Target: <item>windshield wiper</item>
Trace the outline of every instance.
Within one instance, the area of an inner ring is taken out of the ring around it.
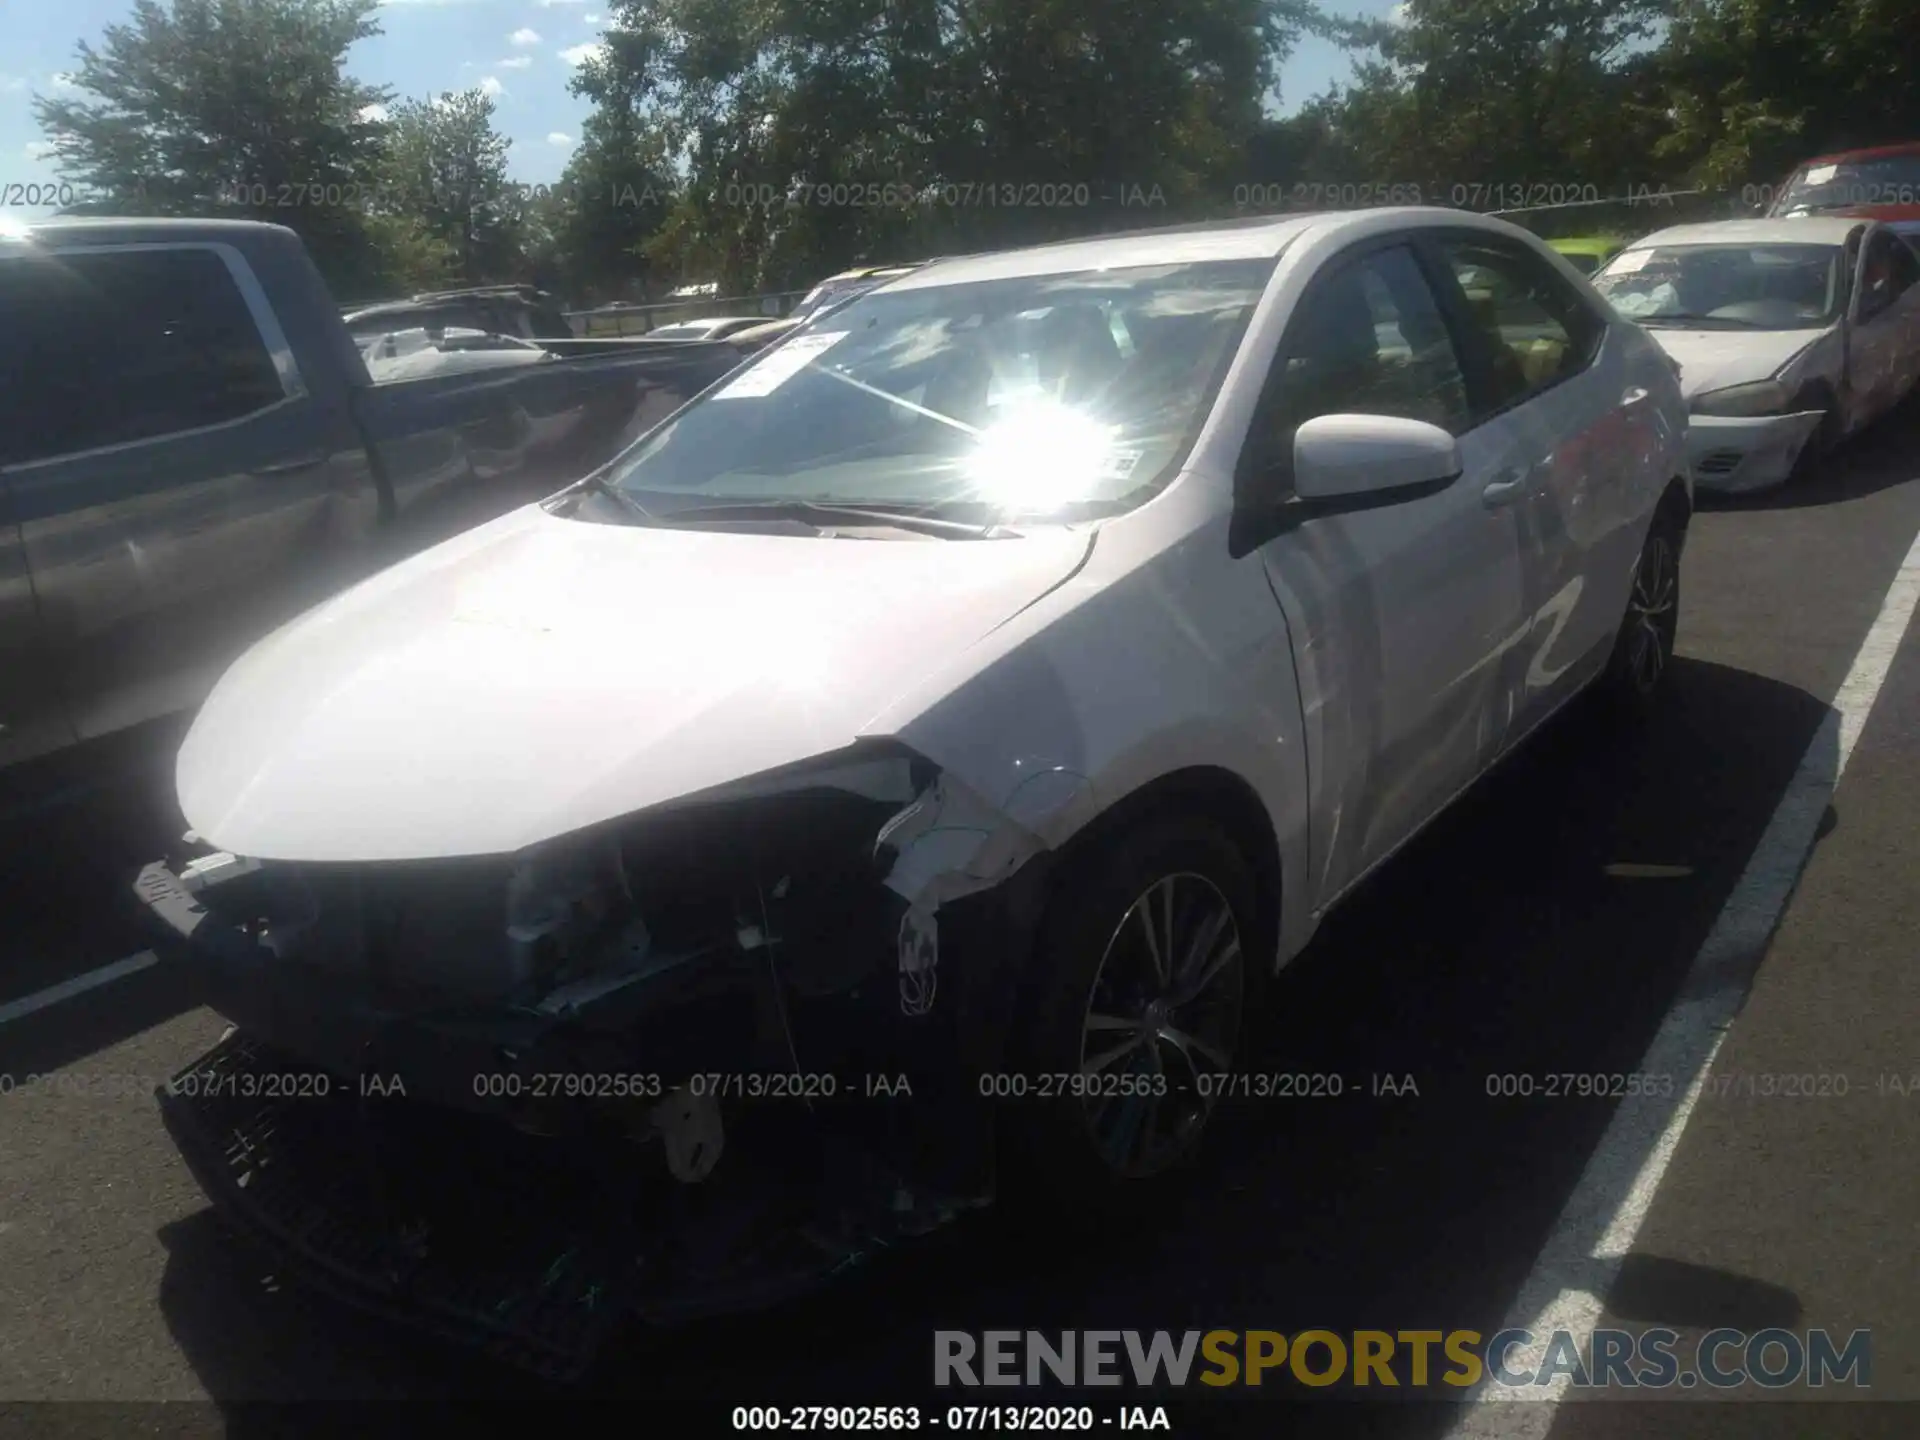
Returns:
[[[1673,324],[1715,326],[1734,326],[1744,328],[1760,328],[1753,322],[1731,317],[1691,314],[1685,312],[1626,317],[1643,326]]]
[[[575,494],[588,493],[600,495],[612,500],[637,524],[656,525],[661,524],[661,518],[647,509],[629,493],[609,480],[603,473],[595,472],[579,482],[569,493]]]
[[[991,521],[984,525],[930,515],[923,506],[891,506],[882,501],[851,505],[797,499],[793,500],[752,500],[694,506],[651,517],[655,524],[752,522],[758,520],[792,520],[822,528],[836,523],[889,526],[955,539],[1018,538],[1018,532]]]

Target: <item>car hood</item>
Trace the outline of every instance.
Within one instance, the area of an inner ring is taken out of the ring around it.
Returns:
[[[807,538],[596,524],[557,517],[533,505],[444,543],[339,595],[260,642],[226,672],[194,721],[176,761],[177,798],[192,829],[220,849],[271,860],[362,861],[506,853],[610,818],[848,746],[891,700],[1069,577],[1086,557],[1092,532],[1054,528],[1002,540]]]
[[[1660,327],[1647,327],[1648,332],[1681,367],[1681,391],[1687,398],[1732,386],[1769,379],[1827,332],[1816,330],[1762,331],[1750,330],[1693,331]]]

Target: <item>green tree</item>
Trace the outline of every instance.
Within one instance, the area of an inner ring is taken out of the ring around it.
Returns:
[[[388,215],[399,222],[411,221],[416,234],[446,257],[452,278],[470,283],[515,279],[522,269],[522,199],[507,180],[508,140],[493,129],[493,98],[475,88],[396,104],[384,129],[379,195]]]
[[[800,285],[847,264],[1085,232],[1121,221],[1140,225],[1205,208],[1231,187],[1292,38],[1327,23],[1310,0],[773,0],[615,0],[603,58],[583,68],[578,89],[604,107],[618,97],[652,122],[685,183],[653,252],[665,263],[744,286]],[[1124,196],[1150,203],[1129,213],[1113,207]]]
[[[1651,44],[1665,0],[1406,0],[1400,24],[1371,27],[1365,36],[1379,52],[1359,66],[1351,85],[1311,106],[1295,131],[1316,163],[1344,168],[1344,180],[1421,187],[1423,198],[1493,210],[1590,185],[1603,196],[1666,180],[1649,153],[1667,125],[1655,82]]]
[[[1777,181],[1799,160],[1828,151],[1920,137],[1920,9],[1910,0],[1680,0],[1660,58],[1673,120],[1671,131],[1659,141],[1662,154],[1687,165],[1706,184],[1723,185]]]
[[[638,299],[645,293],[655,267],[649,251],[676,200],[676,183],[661,138],[627,100],[610,93],[585,121],[580,143],[543,208],[558,283],[580,300]]]
[[[378,31],[375,0],[136,0],[129,21],[107,27],[98,46],[81,42],[72,79],[82,98],[35,98],[34,109],[64,176],[103,198],[93,208],[122,214],[223,215],[280,222],[300,231],[330,280],[353,289],[379,284],[384,262],[355,194],[371,177],[381,141],[376,109],[387,93],[348,78],[342,68],[347,49]]]

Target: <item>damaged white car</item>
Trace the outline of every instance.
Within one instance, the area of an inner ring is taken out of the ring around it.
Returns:
[[[1809,216],[1785,219],[1727,221],[1676,227],[1641,238],[1607,265],[1593,282],[1621,314],[1648,328],[1679,364],[1691,412],[1689,457],[1699,487],[1744,493],[1811,476],[1832,447],[1900,402],[1920,378],[1920,255],[1885,225],[1853,218]]]
[[[1193,1154],[1261,994],[1338,900],[1546,718],[1592,685],[1635,712],[1658,695],[1672,651],[1686,523],[1685,406],[1666,357],[1538,241],[1503,222],[1446,211],[1393,209],[1121,236],[931,264],[815,321],[722,382],[586,481],[375,576],[262,641],[220,681],[178,755],[177,795],[201,853],[151,865],[139,883],[237,1029],[162,1094],[167,1122],[210,1193],[274,1248],[283,1269],[555,1373],[574,1369],[618,1315],[658,1320],[759,1301],[1018,1189],[1079,1208],[1150,1187]]]

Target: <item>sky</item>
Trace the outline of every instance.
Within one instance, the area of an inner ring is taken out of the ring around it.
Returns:
[[[549,184],[558,179],[576,143],[588,105],[567,93],[572,69],[592,50],[605,23],[605,0],[386,0],[378,14],[384,32],[349,51],[348,71],[361,80],[393,88],[397,98],[421,98],[480,85],[496,98],[495,127],[510,140],[510,177],[525,185]],[[29,104],[32,95],[78,94],[65,81],[80,40],[97,42],[108,25],[126,20],[132,0],[0,1],[0,200],[15,219],[50,213],[49,206],[27,206],[21,188],[59,181]],[[1351,63],[1336,46],[1304,39],[1282,72],[1280,112],[1289,111],[1351,74]],[[1332,7],[1344,14],[1379,18],[1390,14],[1393,0],[1347,0]]]

